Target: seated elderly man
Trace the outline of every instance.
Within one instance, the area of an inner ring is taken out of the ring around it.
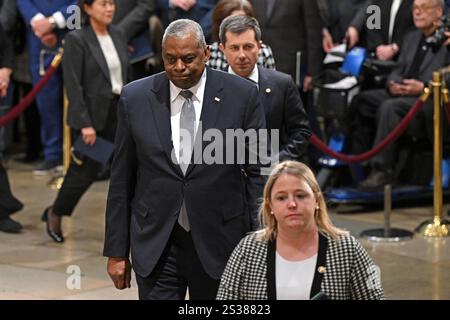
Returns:
[[[388,78],[387,89],[371,90],[362,93],[354,98],[351,106],[354,116],[352,135],[352,150],[355,154],[365,151],[371,147],[372,143],[376,145],[393,130],[410,109],[422,92],[426,84],[431,80],[433,72],[450,63],[450,54],[445,45],[437,47],[431,46],[427,42],[439,26],[439,20],[444,13],[445,5],[444,0],[414,0],[413,11],[414,24],[418,30],[410,32],[406,37],[398,61],[398,65],[391,73]],[[398,143],[394,141],[380,153],[370,160],[371,171],[369,177],[360,184],[364,188],[376,188],[393,182],[393,174],[397,157]],[[431,126],[433,109],[429,103],[418,116],[425,116],[427,126]]]

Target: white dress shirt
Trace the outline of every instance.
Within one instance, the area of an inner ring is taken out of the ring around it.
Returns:
[[[179,93],[183,90],[190,90],[193,94],[192,99],[195,111],[195,136],[197,133],[203,104],[206,81],[206,67],[198,83],[194,86],[188,89],[182,89],[178,87],[171,81],[169,81],[170,85],[170,101],[171,123],[172,141],[177,161],[179,162],[180,140],[180,117],[183,104],[185,100]]]
[[[121,62],[114,44],[110,35],[97,35],[103,54],[106,60],[109,71],[111,82],[112,88],[112,92],[117,95],[120,95],[123,85],[122,73],[122,69]]]
[[[252,72],[247,78],[253,81],[257,84],[258,88],[259,88],[259,73],[256,63]],[[228,68],[228,72],[231,74],[239,76],[239,75],[236,74],[231,67],[230,65]]]

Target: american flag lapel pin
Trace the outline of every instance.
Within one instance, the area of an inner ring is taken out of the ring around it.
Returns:
[[[213,99],[217,102],[220,102],[220,98],[216,97]]]

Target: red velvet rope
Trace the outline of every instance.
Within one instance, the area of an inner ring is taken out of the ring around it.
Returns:
[[[0,127],[4,126],[19,116],[23,112],[27,109],[38,93],[39,93],[56,71],[59,65],[53,66],[53,63],[47,70],[45,75],[41,78],[31,91],[15,106],[6,114],[0,118]]]
[[[406,129],[408,125],[417,113],[422,108],[424,103],[422,100],[418,99],[410,110],[393,131],[392,131],[376,146],[372,149],[368,151],[358,155],[348,155],[336,152],[331,149],[318,138],[317,136],[313,135],[311,136],[310,141],[316,148],[328,155],[332,157],[347,163],[357,163],[365,161],[371,158],[378,153],[388,144],[399,137]]]

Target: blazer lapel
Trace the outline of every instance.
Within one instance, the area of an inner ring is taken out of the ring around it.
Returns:
[[[97,62],[100,68],[109,81],[111,81],[108,66],[99,42],[94,32],[90,26],[86,28],[86,40],[94,58]]]
[[[110,35],[116,48],[121,64],[122,73],[122,77],[124,84],[127,82],[127,75],[128,61],[127,50],[126,44],[124,44],[116,30],[117,29],[110,28]]]
[[[151,89],[154,93],[154,97],[158,103],[152,103],[153,101],[149,101],[159,136],[162,145],[170,164],[174,167],[178,174],[182,176],[183,174],[180,167],[171,160],[173,159],[177,159],[172,157],[172,153],[174,149],[172,142],[172,138],[170,118],[171,117],[170,110],[170,98],[169,81],[164,71],[163,73],[156,75],[153,88]]]
[[[311,298],[318,294],[321,290],[321,286],[324,275],[326,271],[326,255],[328,247],[328,239],[323,235],[319,232],[319,247],[317,257],[317,261],[313,281],[311,290],[310,297]]]
[[[261,102],[263,104],[265,111],[266,116],[270,111],[270,107],[272,104],[271,102],[273,98],[273,93],[274,87],[272,82],[262,67],[258,66],[259,77],[259,81],[258,85],[259,87],[259,95]]]
[[[192,154],[191,163],[186,172],[186,177],[191,172],[196,162],[197,163],[202,163],[202,159],[201,159],[204,147],[203,144],[203,133],[207,130],[215,127],[216,121],[219,113],[222,108],[222,86],[220,80],[216,78],[215,71],[211,71],[210,67],[206,67],[207,75],[204,95],[203,100],[202,110],[200,118],[200,123],[198,127],[194,144],[194,150]]]
[[[266,273],[267,271],[267,290],[268,300],[275,300],[277,299],[276,288],[276,280],[275,282],[276,274],[275,266],[276,260],[275,262],[276,257],[275,252],[276,254],[276,242],[275,238],[269,240],[267,250],[267,254],[266,258],[267,268]]]

